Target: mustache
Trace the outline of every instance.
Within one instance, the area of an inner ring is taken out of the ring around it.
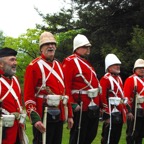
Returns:
[[[12,65],[12,68],[16,68],[18,66],[16,65]]]
[[[55,48],[49,48],[46,50],[46,54],[48,52],[55,51]]]

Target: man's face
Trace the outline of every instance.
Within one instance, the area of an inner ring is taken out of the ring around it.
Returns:
[[[119,74],[120,72],[120,64],[116,64],[109,66],[108,71],[109,72],[115,74]]]
[[[9,56],[1,58],[3,59],[3,62],[0,63],[1,68],[6,76],[13,76],[16,72],[16,68],[17,64],[16,57],[14,56]]]
[[[47,60],[53,60],[55,54],[56,48],[56,44],[54,43],[47,43],[49,44],[44,44],[41,48],[41,52],[45,57]]]
[[[83,46],[81,47],[77,49],[76,48],[76,52],[82,56],[88,56],[90,53],[90,46]]]
[[[138,67],[140,68],[136,68],[135,71],[136,74],[141,77],[144,77],[144,67]]]

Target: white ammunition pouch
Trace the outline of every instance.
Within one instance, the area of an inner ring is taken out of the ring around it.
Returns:
[[[136,96],[136,104],[137,102],[136,108],[136,112],[137,110],[136,115],[138,117],[144,117],[144,110],[141,106],[142,103],[144,103],[144,96],[141,95],[137,93]]]
[[[100,91],[100,89],[98,88],[95,88],[87,90],[88,97],[92,100],[91,101],[89,105],[89,109],[91,107],[97,106],[96,105],[93,100],[93,98],[97,97]]]
[[[62,96],[62,100],[64,105],[67,105],[68,101],[68,96],[64,95],[66,96]]]
[[[137,99],[137,103],[140,104],[144,103],[144,96],[142,96],[138,94],[136,95]]]
[[[123,103],[126,104],[128,103],[128,98],[126,97],[124,98],[123,99]]]
[[[120,104],[121,100],[121,98],[117,97],[109,97],[109,103],[112,105],[118,106]]]
[[[20,116],[19,123],[24,124],[26,119],[26,116],[28,115],[24,114],[20,114]]]
[[[121,111],[120,113],[119,110],[115,107],[118,106],[121,102],[121,98],[117,97],[109,97],[109,109],[111,113],[111,122],[114,123],[122,123],[123,122],[122,117]],[[111,105],[115,106],[114,107],[112,111],[111,110]]]
[[[47,98],[47,102],[48,106],[52,106],[51,107],[53,106],[55,107],[59,106],[61,98],[61,96],[59,95],[48,95]]]
[[[93,98],[97,97],[100,91],[100,89],[98,88],[92,88],[94,89],[89,89],[87,92],[89,98]]]
[[[88,117],[91,119],[99,117],[99,106],[98,106],[94,103],[93,98],[97,97],[100,91],[100,89],[98,88],[91,88],[93,89],[89,89],[87,92],[88,96],[91,100],[90,104],[88,106]]]
[[[14,125],[15,117],[14,115],[2,115],[3,119],[3,126],[6,127],[12,127]]]

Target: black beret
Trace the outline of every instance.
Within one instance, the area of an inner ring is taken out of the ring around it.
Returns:
[[[1,49],[0,50],[0,58],[3,57],[12,56],[16,56],[17,55],[17,51],[16,51],[13,49],[6,47]]]

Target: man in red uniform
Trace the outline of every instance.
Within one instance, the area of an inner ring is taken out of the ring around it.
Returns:
[[[126,121],[126,116],[125,105],[121,104],[117,104],[111,105],[111,101],[109,101],[109,98],[114,98],[118,100],[118,98],[125,100],[124,102],[126,103],[123,92],[123,85],[120,75],[119,77],[120,71],[120,65],[121,63],[117,56],[113,54],[108,54],[105,58],[105,70],[107,73],[101,78],[100,83],[102,90],[101,99],[103,107],[103,120],[104,120],[102,132],[102,138],[101,143],[104,144],[110,143],[111,144],[118,144],[118,143],[120,139],[123,123],[124,122]]]
[[[126,80],[124,84],[124,93],[125,95],[128,99],[128,103],[130,108],[129,112],[127,116],[127,128],[126,132],[127,136],[126,141],[127,139],[127,144],[142,144],[142,139],[144,136],[144,60],[142,59],[137,59],[135,62],[133,70],[133,75],[129,76]]]
[[[70,144],[77,144],[75,143],[84,144],[91,144],[95,137],[96,137],[99,119],[99,93],[100,87],[98,79],[94,69],[88,61],[87,58],[90,53],[90,49],[91,45],[89,41],[84,35],[79,34],[74,38],[73,45],[73,54],[66,58],[63,62],[63,66],[65,79],[66,89],[66,93],[70,98],[70,102],[72,106],[74,115],[74,125],[73,127],[70,131]]]
[[[2,113],[3,121],[2,119],[3,125],[3,131],[0,135],[2,134],[3,138],[2,140],[2,144],[20,144],[21,142],[19,135],[20,137],[20,130],[21,124],[19,123],[20,113],[23,113],[21,101],[21,91],[19,83],[15,75],[16,71],[17,62],[16,59],[17,52],[15,50],[5,47],[7,48],[4,48],[0,49],[0,99],[2,102]]]
[[[45,135],[46,133],[46,144],[61,144],[62,141],[63,123],[65,121],[65,117],[64,104],[62,100],[62,99],[65,94],[65,88],[63,71],[60,62],[54,58],[55,53],[56,49],[56,41],[53,35],[49,32],[43,32],[40,37],[39,45],[40,47],[41,56],[33,60],[28,66],[26,70],[25,76],[24,89],[24,94],[25,104],[28,115],[29,116],[33,126],[33,136],[34,134],[33,144],[41,144],[43,139],[43,144],[44,142],[44,137],[42,140],[40,137]],[[73,124],[72,113],[72,109],[71,111],[69,106],[68,109],[68,127],[71,128]],[[45,110],[46,106],[48,109],[45,115]],[[44,121],[45,119],[45,123],[44,125]],[[46,119],[44,118],[47,117]]]

